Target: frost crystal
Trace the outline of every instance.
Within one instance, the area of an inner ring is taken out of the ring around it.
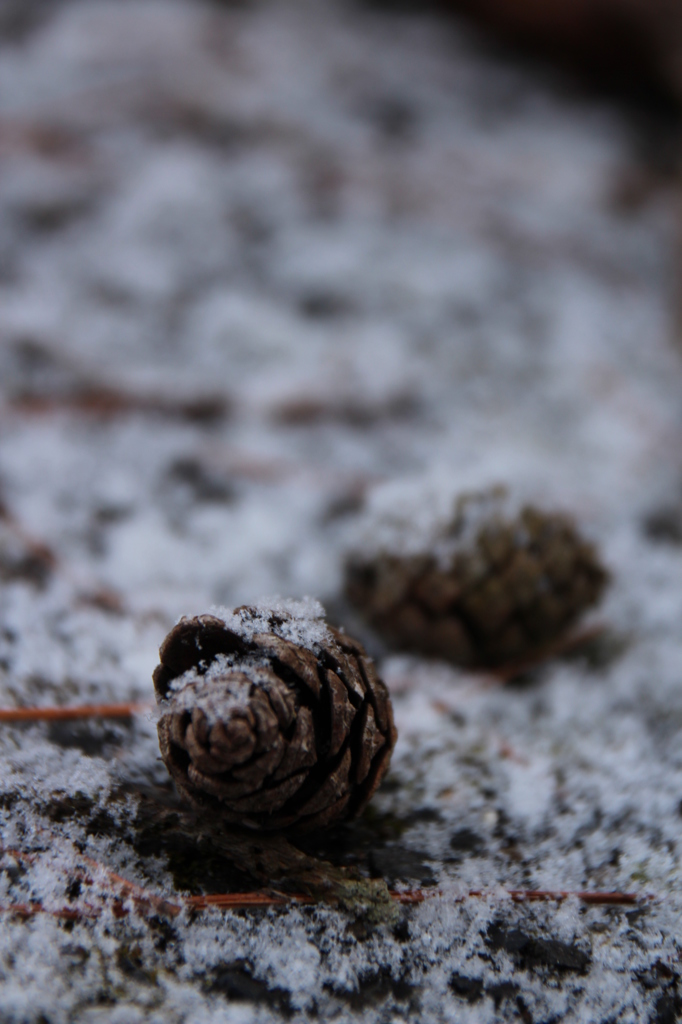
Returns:
[[[276,598],[262,599],[247,607],[237,609],[232,612],[223,607],[212,607],[211,613],[222,620],[233,631],[246,640],[250,640],[259,633],[272,632],[285,639],[316,652],[329,636],[325,620],[325,609],[319,601],[308,597],[299,600]]]

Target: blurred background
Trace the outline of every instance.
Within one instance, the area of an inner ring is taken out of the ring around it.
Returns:
[[[368,489],[385,480],[427,473],[451,481],[531,481],[601,527],[627,506],[635,518],[658,501],[677,502],[680,354],[675,342],[678,229],[679,18],[676,4],[615,0],[545,5],[525,0],[490,0],[486,4],[283,0],[225,3],[190,0],[4,0],[0,6],[0,482],[4,512],[0,565],[4,578],[42,587],[57,572],[73,599],[112,612],[150,613],[166,621],[215,601],[232,605],[272,592],[337,599],[339,557]]]

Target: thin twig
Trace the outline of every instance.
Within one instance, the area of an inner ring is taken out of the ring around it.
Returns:
[[[37,902],[30,903],[0,904],[0,913],[8,913],[23,917],[29,917],[44,913],[57,918],[75,921],[90,918],[97,918],[100,914],[100,909],[95,907],[79,908],[65,907],[50,909]]]
[[[644,894],[600,891],[592,892],[587,891],[523,890],[507,890],[514,902],[551,901],[561,902],[571,897],[576,898],[585,903],[599,905],[630,905],[655,898],[650,894]],[[473,890],[469,895],[477,895]]]
[[[238,910],[296,905],[314,905],[320,901],[304,894],[277,895],[266,892],[212,894],[183,897],[182,906],[141,890],[142,895],[135,892],[139,887],[119,879],[129,890],[126,895],[132,898],[139,910],[152,909],[158,914],[174,917],[181,913],[182,907],[197,911],[207,909]],[[553,901],[560,902],[572,897],[590,905],[632,905],[654,898],[650,895],[615,892],[583,892],[544,890],[508,890],[506,894],[515,902]],[[0,904],[0,912],[28,916],[44,913],[64,919],[77,920],[100,916],[103,909],[88,904],[84,907],[45,908],[41,903],[33,902],[26,904]],[[409,891],[390,891],[391,898],[397,903],[405,905],[418,905],[429,899],[444,895],[440,890],[413,890]],[[468,898],[485,898],[496,893],[484,890],[471,890],[454,900],[461,903]],[[116,917],[126,916],[128,910],[122,900],[115,900],[111,905]]]
[[[313,896],[302,893],[292,894],[260,890],[255,892],[211,894],[180,897],[183,905],[193,909],[206,909],[210,907],[225,909],[242,909],[250,907],[285,905],[289,903],[313,904],[319,901]],[[632,892],[511,889],[505,892],[513,902],[534,902],[543,901],[562,902],[569,898],[576,898],[585,903],[595,905],[632,905],[654,899],[653,894],[640,894]],[[181,906],[153,893],[139,885],[124,878],[102,863],[85,855],[80,855],[80,860],[94,870],[104,874],[129,897],[133,898],[137,905],[149,905],[161,913],[169,913],[173,916],[180,912]],[[418,904],[443,895],[442,890],[435,889],[389,890],[390,897],[396,902],[403,904]],[[31,863],[35,861],[37,855],[10,848],[0,847],[0,855],[10,856],[20,861]],[[479,889],[471,889],[454,899],[461,902],[467,898],[485,898],[490,895],[498,895],[498,891]],[[80,878],[92,882],[92,878],[83,872],[76,872]]]
[[[176,917],[181,911],[181,906],[168,900],[164,897],[151,893],[143,887],[122,877],[100,862],[81,853],[80,859],[96,871],[102,872],[111,882],[114,886],[119,888],[125,898],[131,898],[139,908],[144,909],[151,908],[158,913]]]
[[[67,394],[26,395],[10,400],[9,408],[23,415],[43,416],[61,412],[92,416],[104,419],[135,413],[156,415],[202,423],[210,423],[224,419],[230,412],[230,402],[226,395],[216,393],[191,396],[167,396],[160,394],[135,393],[98,384],[82,383]]]
[[[634,905],[654,898],[653,894],[641,894],[629,892],[607,891],[533,890],[522,890],[512,889],[506,890],[504,894],[509,896],[513,902],[562,902],[570,898],[576,898],[582,902],[594,905]],[[439,889],[427,890],[391,891],[392,898],[401,903],[411,904],[420,903],[429,898],[443,895]],[[493,890],[471,889],[456,900],[461,901],[467,898],[484,898],[495,894]]]
[[[119,889],[123,900],[131,899],[140,910],[151,909],[160,914],[173,917],[178,915],[183,910],[181,906],[151,892],[139,885],[124,878],[102,863],[84,854],[80,854],[78,858],[92,870],[88,872],[79,867],[74,867],[70,873],[72,877],[89,885],[94,884],[93,872],[98,872],[104,875],[115,889]],[[10,848],[0,847],[0,856],[9,856],[18,861],[31,864],[35,862],[37,855]],[[113,905],[115,916],[123,916],[126,912],[122,899],[115,899]],[[34,906],[38,908],[35,912],[40,912],[41,905],[36,903],[16,906]],[[88,907],[94,914],[97,908]],[[78,912],[76,908],[72,908],[74,913]],[[1,909],[12,909],[6,907]]]
[[[186,906],[196,910],[213,908],[220,909],[245,909],[263,906],[266,907],[291,904],[290,903],[308,905],[318,902],[315,898],[304,894],[277,894],[259,891],[246,893],[210,894],[185,897],[183,901]]]
[[[115,718],[129,718],[137,714],[149,711],[153,706],[149,703],[133,703],[132,702],[117,704],[81,705],[68,707],[51,707],[0,709],[0,723],[4,722],[8,723],[38,721],[75,720],[98,717]]]

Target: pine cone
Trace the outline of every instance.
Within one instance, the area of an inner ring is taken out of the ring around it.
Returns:
[[[505,490],[500,488],[459,498],[453,516],[424,539],[393,536],[350,556],[346,568],[346,594],[390,645],[472,667],[520,663],[538,656],[574,624],[582,612],[598,600],[608,579],[593,546],[580,537],[570,517],[544,512],[530,505],[510,511]]]
[[[220,618],[209,614],[179,621],[160,648],[161,663],[154,672],[154,686],[163,711],[158,727],[162,757],[179,791],[196,805],[213,810],[226,822],[261,830],[309,831],[358,814],[373,794],[386,771],[396,739],[390,696],[360,644],[325,623],[318,602],[279,602],[276,607],[243,607]]]

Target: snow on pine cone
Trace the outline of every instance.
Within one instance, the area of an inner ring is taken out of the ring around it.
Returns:
[[[372,795],[386,771],[397,736],[389,694],[360,644],[326,624],[318,601],[285,601],[181,620],[163,641],[153,683],[162,712],[158,727],[162,757],[180,793],[194,803],[219,814],[224,821],[255,829],[307,831],[356,815]]]
[[[346,595],[391,646],[442,658],[468,667],[521,663],[540,654],[574,624],[580,615],[600,598],[608,577],[592,544],[581,538],[570,516],[513,503],[503,487],[461,495],[438,522],[429,511],[384,508],[363,547],[349,555],[346,567]],[[421,527],[414,524],[421,514]]]

